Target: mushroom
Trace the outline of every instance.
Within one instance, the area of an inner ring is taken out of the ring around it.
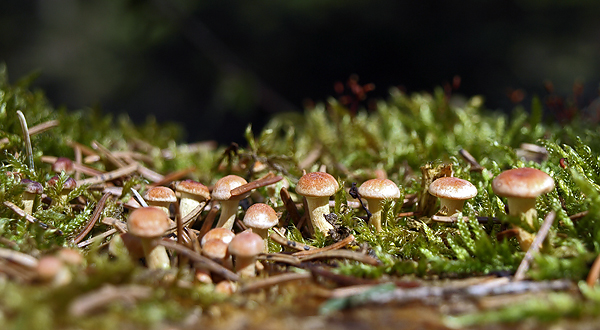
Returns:
[[[256,268],[255,264],[256,256],[264,251],[264,241],[260,236],[250,230],[248,230],[236,235],[231,241],[228,247],[228,250],[231,255],[235,257],[235,267],[237,274],[243,277],[254,277],[256,274]]]
[[[247,209],[246,213],[243,219],[243,222],[245,226],[252,229],[252,231],[262,237],[265,242],[265,251],[262,252],[267,252],[268,248],[268,229],[273,227],[278,224],[279,220],[278,216],[274,209],[270,206],[266,204],[262,203],[255,203]]]
[[[447,211],[446,215],[452,215],[462,211],[465,201],[476,196],[477,194],[477,189],[473,184],[466,180],[454,177],[442,177],[437,179],[430,184],[428,189],[430,194],[439,198],[440,200],[440,208],[442,211],[445,207]]]
[[[163,245],[158,245],[157,241],[161,239],[165,232],[169,228],[170,223],[168,218],[162,209],[155,207],[143,207],[135,210],[130,214],[127,222],[128,232],[137,237],[140,238],[145,256],[147,266],[151,269],[170,268],[170,260]]]
[[[514,216],[524,217],[529,226],[533,226],[535,217],[537,219],[537,212],[535,208],[536,198],[540,195],[550,192],[554,189],[554,180],[547,174],[540,170],[532,168],[517,168],[502,172],[492,181],[492,188],[495,194],[501,197],[506,197],[508,205],[509,215]],[[519,233],[517,237],[522,249],[526,250],[530,247],[535,235],[531,234],[520,228],[517,229]]]
[[[25,189],[22,195],[23,209],[27,214],[32,215],[33,210],[33,206],[35,199],[36,195],[41,195],[43,192],[43,186],[38,182],[27,179],[22,179],[20,184],[24,185]]]
[[[201,246],[205,246],[203,245],[210,240],[215,239],[221,240],[222,241],[227,244],[229,244],[235,235],[232,231],[226,228],[218,227],[219,228],[214,228],[210,230],[202,237],[201,242]]]
[[[144,252],[142,243],[140,238],[128,232],[113,236],[109,243],[108,250],[110,254],[117,257],[122,256],[128,255],[131,259],[135,261],[140,259],[144,257]]]
[[[76,182],[73,178],[69,177],[68,176],[64,183],[62,188],[59,192],[59,198],[60,198],[62,205],[70,201],[68,200],[67,199],[68,195],[71,191],[77,187],[77,183]],[[48,186],[50,186],[54,187],[58,184],[60,180],[60,176],[54,176],[47,181]]]
[[[247,181],[241,177],[234,175],[228,175],[218,180],[215,184],[212,193],[212,198],[221,202],[221,213],[216,227],[222,227],[231,230],[233,226],[236,217],[239,201],[247,197],[249,194],[243,194],[239,196],[231,196],[231,190],[243,185],[247,184]]]
[[[305,197],[308,205],[311,222],[314,228],[317,228],[323,235],[328,235],[329,230],[333,229],[333,225],[328,222],[323,215],[329,214],[329,200],[330,196],[334,195],[338,189],[339,185],[335,178],[329,174],[324,172],[312,172],[304,175],[300,178],[296,187],[296,193]]]
[[[58,157],[52,166],[52,171],[58,174],[64,172],[68,175],[70,175],[74,173],[74,167],[73,162],[71,159],[64,157]]]
[[[153,206],[163,210],[166,214],[168,218],[170,215],[169,207],[171,203],[177,202],[177,199],[174,191],[167,187],[157,186],[151,188],[147,191],[143,197],[149,206]]]
[[[71,273],[68,268],[61,259],[55,256],[48,255],[42,257],[39,261],[36,269],[37,277],[40,281],[50,284],[54,287],[62,286],[70,283],[72,278]]]
[[[219,239],[212,239],[204,243],[202,247],[202,254],[207,257],[229,269],[233,269],[233,267],[230,255],[228,249],[229,244]]]
[[[184,218],[188,214],[194,210],[201,202],[206,200],[210,198],[210,194],[208,188],[204,185],[196,181],[192,180],[186,180],[178,182],[175,186],[175,190],[180,193],[180,201],[179,206],[181,217]]]
[[[395,183],[388,179],[372,179],[364,182],[358,189],[359,195],[367,200],[368,208],[372,215],[369,222],[376,227],[376,231],[381,232],[382,230],[382,201],[389,199],[396,199],[400,198],[401,192]]]

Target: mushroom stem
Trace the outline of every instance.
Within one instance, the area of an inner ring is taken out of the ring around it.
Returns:
[[[380,199],[375,199],[369,198],[367,200],[369,212],[371,213],[371,217],[369,222],[375,227],[377,232],[381,232],[382,230],[382,200]]]
[[[151,239],[141,238],[142,244],[145,255],[146,263],[149,269],[166,269],[170,268],[170,261],[168,255],[164,246],[158,245],[155,239]]]
[[[24,192],[22,196],[23,206],[23,210],[24,210],[26,214],[32,215],[33,210],[33,206],[35,198],[35,194]]]
[[[440,198],[440,209],[443,209],[445,206],[447,210],[447,215],[450,216],[455,214],[459,212],[462,212],[464,204],[465,201],[463,200],[444,198]]]
[[[329,196],[319,197],[307,197],[306,198],[311,220],[313,227],[318,228],[319,231],[327,237],[329,230],[334,229],[333,225],[326,221],[324,215],[328,214],[330,213],[329,202]]]
[[[221,200],[221,213],[217,224],[217,228],[219,227],[226,228],[232,230],[234,222],[236,217],[239,200]]]
[[[535,218],[537,218],[537,211],[535,207],[536,199],[534,198],[507,198],[507,202],[509,211],[509,215],[519,217],[531,227],[533,227]],[[517,239],[523,251],[527,251],[530,247],[535,237],[535,234],[530,233],[523,229],[517,226],[514,227],[517,229]]]
[[[172,202],[168,202],[150,201],[146,201],[149,206],[152,206],[163,210],[167,215],[167,217],[170,217],[170,214],[169,207],[171,203]]]
[[[179,207],[180,209],[181,218],[183,218],[188,214],[194,210],[199,204],[200,206],[200,201],[199,201],[193,197],[194,196],[188,193],[182,192],[181,193],[181,198]]]
[[[235,265],[236,273],[242,277],[256,277],[256,256],[249,257],[245,257],[237,256],[235,260]]]

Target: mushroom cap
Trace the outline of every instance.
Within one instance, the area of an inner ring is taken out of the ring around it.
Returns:
[[[58,173],[64,172],[68,174],[72,174],[74,171],[74,167],[73,162],[71,159],[64,157],[58,157],[52,166],[52,171]]]
[[[492,182],[492,187],[495,194],[502,197],[531,198],[537,198],[539,195],[547,193],[554,189],[554,180],[547,174],[540,170],[532,168],[517,168],[515,169],[507,170],[499,174]]]
[[[170,226],[169,219],[166,214],[162,209],[154,207],[143,207],[135,210],[130,214],[127,223],[129,233],[141,238],[151,238],[163,236],[165,232]]]
[[[201,242],[201,246],[205,246],[203,245],[210,240],[217,239],[222,241],[225,243],[229,244],[235,235],[232,231],[226,228],[220,227],[216,228],[214,228],[210,230],[202,237]]]
[[[176,191],[185,193],[193,195],[203,199],[209,199],[210,195],[208,188],[203,184],[193,180],[185,180],[177,183],[175,186]]]
[[[248,227],[260,229],[267,229],[272,227],[278,224],[279,220],[278,216],[274,209],[270,206],[266,204],[262,203],[256,203],[248,208],[243,219],[243,223]]]
[[[395,199],[399,198],[401,194],[399,189],[397,185],[392,181],[388,179],[371,179],[366,181],[358,188],[358,192],[362,197],[370,199]]]
[[[32,194],[42,194],[43,192],[43,187],[39,182],[28,179],[23,179],[22,178],[21,183],[25,188],[25,192]]]
[[[176,195],[174,191],[167,187],[157,186],[148,190],[143,197],[146,201],[153,202],[164,202],[173,203],[177,201]]]
[[[216,182],[213,188],[212,195],[213,199],[218,200],[228,200],[232,197],[231,194],[231,190],[243,185],[247,184],[247,181],[243,178],[236,175],[227,175]],[[242,195],[236,198],[242,199],[246,197],[246,193]]]
[[[257,234],[250,231],[245,231],[238,234],[233,238],[229,244],[228,250],[231,255],[239,257],[252,257],[258,255],[264,251],[264,240]]]
[[[306,197],[319,197],[332,196],[339,189],[339,185],[336,179],[331,175],[327,173],[323,172],[312,172],[304,175],[300,178],[296,187],[295,192]]]
[[[204,243],[202,250],[202,254],[209,258],[214,259],[225,259],[228,255],[228,248],[229,244],[224,242],[219,239],[212,239]]]
[[[430,194],[440,198],[459,200],[464,200],[472,198],[476,196],[478,192],[476,187],[470,182],[466,180],[454,177],[441,177],[432,182],[429,186],[429,192]]]
[[[71,190],[76,188],[77,187],[77,183],[73,178],[69,177],[68,177],[64,183],[63,185],[63,189]],[[59,181],[59,176],[54,176],[48,180],[47,183],[50,186],[55,186]]]

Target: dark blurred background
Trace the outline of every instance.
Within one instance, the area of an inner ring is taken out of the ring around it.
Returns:
[[[551,81],[557,94],[571,95],[576,85],[589,100],[597,97],[600,78],[600,0],[466,0],[462,1],[334,0],[202,0],[138,0],[1,0],[0,5],[0,61],[6,63],[12,82],[35,71],[40,73],[33,86],[43,88],[53,105],[76,109],[98,105],[105,112],[129,114],[137,123],[152,114],[160,121],[177,121],[187,129],[187,141],[215,139],[222,143],[241,142],[244,128],[251,121],[258,130],[275,112],[302,110],[307,99],[319,101],[336,94],[333,86],[336,81],[345,82],[352,73],[358,75],[361,83],[375,83],[372,97],[385,97],[390,86],[399,86],[408,92],[429,90],[452,82],[456,75],[462,78],[457,92],[468,96],[485,95],[487,108],[509,110],[521,101],[525,104],[532,94],[545,94],[544,85]]]

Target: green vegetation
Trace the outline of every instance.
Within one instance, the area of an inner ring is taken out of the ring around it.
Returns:
[[[514,239],[498,239],[496,235],[518,220],[505,215],[505,201],[493,194],[491,180],[503,170],[526,166],[540,169],[554,177],[557,189],[537,200],[538,222],[526,230],[535,233],[547,213],[554,210],[557,216],[542,252],[535,258],[528,276],[536,280],[567,278],[577,282],[585,279],[600,249],[600,135],[586,125],[586,118],[577,118],[564,128],[543,121],[541,100],[534,98],[529,112],[517,107],[510,116],[486,110],[482,98],[477,96],[465,100],[436,89],[433,94],[421,93],[408,95],[392,88],[389,99],[378,101],[376,110],[352,112],[333,98],[301,114],[293,113],[276,116],[258,135],[249,126],[246,132],[247,146],[227,148],[181,144],[179,127],[159,124],[151,119],[137,127],[125,117],[113,118],[96,110],[71,112],[49,106],[42,93],[28,91],[28,79],[10,85],[3,67],[0,71],[0,139],[4,139],[1,156],[0,199],[21,206],[23,189],[13,172],[43,183],[55,175],[41,156],[74,157],[73,141],[88,147],[95,141],[113,151],[135,152],[144,156],[138,160],[153,171],[165,174],[194,167],[189,177],[210,185],[225,174],[236,173],[254,181],[266,173],[251,170],[257,161],[290,182],[290,193],[304,170],[311,172],[324,165],[329,173],[338,178],[342,187],[335,196],[334,211],[340,224],[354,235],[357,244],[351,247],[367,246],[382,261],[378,267],[345,260],[331,271],[362,278],[461,278],[516,270],[525,253]],[[0,324],[2,328],[29,329],[45,327],[90,329],[149,326],[165,322],[177,323],[201,308],[209,308],[214,304],[244,306],[242,296],[225,297],[214,292],[212,284],[196,284],[189,268],[152,272],[125,256],[109,257],[105,248],[96,244],[84,249],[85,262],[71,267],[73,281],[60,287],[43,284],[28,276],[6,272],[0,279]],[[55,229],[45,229],[39,224],[28,222],[5,205],[0,205],[0,246],[36,257],[55,253],[60,247],[75,247],[73,240],[87,224],[103,192],[87,184],[70,192],[69,200],[80,198],[84,204],[59,202],[48,205],[38,197],[34,205],[33,217]],[[468,180],[478,188],[478,195],[467,202],[462,215],[469,217],[469,222],[441,223],[432,221],[431,217],[414,215],[423,205],[400,202],[424,194],[420,169],[426,165],[435,172],[450,165],[455,176]],[[522,305],[450,318],[452,325],[469,325],[484,322],[518,321],[531,316],[546,321],[550,312],[554,318],[596,316],[600,310],[598,289],[581,284],[581,296],[558,292],[546,301],[529,301]],[[376,176],[378,170],[400,186],[404,199],[385,202],[383,214],[384,231],[378,233],[364,221],[364,210],[347,206],[347,190],[353,182],[359,184]],[[111,304],[96,316],[76,317],[69,310],[78,297],[107,285],[137,285],[153,288],[150,294],[136,301]],[[125,221],[128,213],[123,204],[131,198],[131,188],[138,185],[144,190],[149,181],[137,175],[124,180],[122,197],[107,200],[102,216]],[[17,110],[23,111],[30,127],[56,119],[59,125],[32,137],[34,168],[28,167]],[[286,228],[289,239],[320,247],[333,243],[333,238],[320,235],[310,237],[290,224]],[[250,199],[266,200],[288,217],[279,194],[282,182],[274,189],[260,188]],[[518,154],[522,142],[540,145],[548,150],[542,161],[526,160]],[[462,149],[469,151],[484,169],[477,171],[458,153]],[[109,230],[110,226],[98,222],[86,239]],[[89,165],[100,171],[113,171],[110,162],[100,161]],[[45,195],[58,201],[56,189],[45,189]],[[278,253],[282,248],[271,241],[270,250]],[[478,216],[499,220],[479,223]],[[585,211],[584,215],[572,220],[569,216]],[[189,287],[180,287],[179,282],[190,283]]]

